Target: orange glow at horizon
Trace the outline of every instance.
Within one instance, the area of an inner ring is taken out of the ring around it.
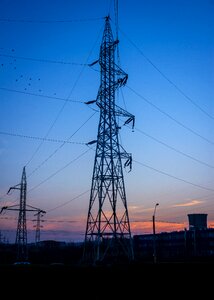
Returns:
[[[45,232],[46,239],[49,235],[50,230],[50,236],[53,230],[56,234],[56,238],[60,238],[63,231],[72,236],[73,234],[82,232],[81,233],[84,237],[86,222],[85,217],[81,216],[70,219],[67,217],[60,216],[60,217],[47,218],[43,217],[45,222],[40,223],[43,227],[41,230],[41,236],[43,231]],[[179,223],[174,222],[160,221],[156,220],[155,225],[156,229],[156,233],[177,231],[181,231],[189,227],[187,222],[177,222]],[[130,222],[132,236],[140,234],[153,234],[153,225],[151,220],[139,221],[134,220]],[[2,231],[12,230],[16,231],[17,224],[17,220],[9,216],[8,218],[4,217],[1,219]],[[35,231],[35,222],[29,222],[30,220],[27,223],[27,229],[31,231]],[[214,228],[214,220],[210,220],[208,223],[208,228]]]
[[[162,222],[156,221],[155,224],[156,233],[164,232],[177,231],[184,230],[185,224],[183,223],[166,222]],[[131,222],[131,228],[132,234],[151,234],[153,231],[153,226],[152,221],[144,221],[140,222]]]

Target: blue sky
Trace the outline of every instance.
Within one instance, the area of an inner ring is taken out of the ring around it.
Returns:
[[[123,88],[124,101],[121,92],[116,102],[136,116],[136,129],[133,133],[129,128],[123,127],[121,134],[123,147],[133,155],[133,159],[157,170],[206,188],[206,190],[159,173],[135,162],[131,173],[124,172],[130,219],[145,222],[150,221],[155,203],[160,202],[156,217],[161,221],[181,223],[181,228],[187,225],[187,214],[193,212],[207,212],[210,224],[214,224],[213,187],[214,171],[213,146],[214,140],[213,136],[214,119],[204,113],[189,101],[152,66],[148,59],[169,79],[208,114],[214,117],[213,100],[213,83],[214,52],[213,23],[214,1],[153,0],[147,1],[119,1],[119,45],[121,66],[129,75],[127,86]],[[85,101],[96,99],[99,82],[99,66],[92,68],[78,64],[85,64],[95,61],[98,57],[104,22],[103,17],[110,13],[112,28],[115,34],[113,0],[91,1],[19,1],[1,0],[0,5],[0,131],[29,136],[44,137],[61,109],[62,112],[49,134],[48,138],[65,140],[73,134],[84,122],[89,121],[72,137],[71,141],[86,143],[96,138],[99,115],[83,103],[67,102],[63,109],[64,101],[34,96],[29,94],[45,95],[79,101]],[[28,203],[48,211],[70,200],[90,189],[94,156],[94,151],[89,151],[66,168],[30,192],[30,189],[36,186],[88,149],[84,144],[66,144],[31,176],[28,179]],[[32,160],[28,163],[40,142],[36,140],[0,134],[0,194],[4,196],[9,186],[19,183],[23,166],[27,164],[26,170],[28,175],[53,153],[60,143],[44,142]],[[56,222],[47,224],[45,229],[52,228],[55,232],[55,238],[62,239],[62,230],[66,231],[66,240],[80,238],[84,232],[89,199],[89,192],[81,197],[47,214],[46,219],[63,220],[74,220],[74,223],[64,223],[58,227]],[[174,151],[148,137],[148,135],[208,165],[206,166]],[[11,229],[15,220],[1,219],[0,225],[3,231]],[[138,222],[142,226],[132,226],[136,232],[151,232],[150,225]],[[10,196],[4,197],[0,200],[2,204],[14,202],[19,195],[15,192]],[[76,65],[21,59],[17,57],[77,63]],[[138,93],[164,112],[163,114],[153,106],[136,95],[132,90]],[[179,122],[197,134],[194,134],[177,123]],[[7,212],[8,217],[16,218],[15,214]],[[179,121],[174,122],[166,114]],[[161,230],[168,230],[168,228],[160,226]]]

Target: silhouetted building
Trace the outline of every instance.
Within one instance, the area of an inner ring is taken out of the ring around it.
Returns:
[[[207,229],[207,214],[188,214],[189,224],[189,230],[198,230]]]
[[[189,222],[189,230],[178,231],[170,232],[164,232],[156,235],[156,243],[157,261],[177,260],[181,260],[202,259],[210,258],[214,259],[214,229],[207,229],[207,214],[188,214]],[[144,235],[135,235],[133,238],[134,241],[135,257],[145,260],[153,260],[154,246],[154,234],[146,234]]]
[[[156,243],[157,261],[164,260],[168,260],[187,259],[203,257],[214,257],[214,229],[189,230],[170,232],[168,233],[164,232],[156,235]],[[133,237],[134,243],[135,255],[136,257],[151,260],[153,259],[153,234],[146,234],[144,235],[136,235]]]

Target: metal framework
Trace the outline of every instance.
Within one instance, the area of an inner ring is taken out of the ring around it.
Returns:
[[[19,211],[19,215],[18,219],[16,235],[16,240],[15,242],[17,246],[17,261],[22,262],[28,261],[27,237],[27,233],[26,212],[29,211],[40,213],[39,212],[43,213],[47,213],[46,212],[40,209],[26,204],[27,188],[27,186],[26,171],[24,166],[22,174],[21,183],[9,188],[9,189],[7,193],[8,195],[12,189],[20,190],[20,201],[19,205],[14,205],[1,207],[0,215],[4,210]]]
[[[27,235],[26,214],[26,200],[27,188],[26,171],[24,166],[22,174],[21,183],[15,186],[9,188],[8,194],[12,189],[16,189],[20,190],[19,214],[17,228],[16,236],[17,254],[17,260],[26,261],[28,257],[27,248]],[[13,206],[13,210],[15,209]]]
[[[133,259],[133,253],[131,235],[127,204],[124,181],[122,163],[122,159],[125,159],[124,167],[129,167],[131,171],[132,159],[131,155],[126,152],[119,143],[118,133],[121,128],[117,121],[118,117],[126,117],[125,124],[132,123],[134,127],[134,116],[115,104],[115,96],[116,90],[125,85],[129,76],[115,63],[115,51],[119,40],[114,41],[109,17],[106,17],[105,26],[100,51],[99,60],[91,64],[92,65],[99,62],[101,70],[101,81],[97,97],[96,103],[100,110],[100,117],[97,138],[98,139],[87,144],[96,143],[96,150],[93,173],[85,237],[84,258],[93,261],[102,261],[105,257],[111,259],[118,256]],[[85,104],[90,104],[96,101],[89,101]]]
[[[36,220],[32,220],[35,221],[36,221],[36,225],[34,226],[36,229],[35,239],[35,243],[38,245],[40,241],[40,231],[41,233],[40,229],[44,226],[41,225],[41,217],[43,217],[43,216],[46,212],[42,210],[37,210],[39,211],[35,214],[33,215],[37,217]]]

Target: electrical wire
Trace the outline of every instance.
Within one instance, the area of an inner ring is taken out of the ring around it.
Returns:
[[[90,149],[88,149],[82,153],[75,158],[59,169],[45,179],[35,186],[31,188],[28,192],[30,192],[36,189],[43,184],[55,176],[69,166],[73,163],[80,159],[82,157],[90,151]]]
[[[68,102],[68,100],[72,94],[74,90],[77,85],[78,81],[79,81],[82,74],[85,68],[85,66],[84,64],[80,72],[77,77],[76,81],[75,81],[73,86],[65,102],[62,106],[48,130],[45,135],[44,138],[47,138],[54,126],[58,120],[60,116],[65,108],[65,107]],[[29,165],[29,164],[33,159],[36,155],[40,149],[44,142],[45,141],[41,141],[41,142],[33,153],[32,155],[25,165],[25,166]],[[98,37],[96,38],[95,42],[92,47],[90,51],[88,57],[87,55],[86,63],[86,65],[97,43],[101,33],[102,27],[99,32]]]
[[[64,220],[50,219],[43,219],[42,217],[41,222],[46,222],[50,223],[48,222],[55,223],[76,223],[77,221],[68,220]],[[1,219],[12,220],[16,220],[17,222],[18,218],[12,217],[4,217],[0,216],[0,221]],[[34,222],[38,220],[34,219],[36,220],[29,219],[26,219],[26,221],[29,221]]]
[[[120,31],[126,38],[134,48],[136,48],[139,52],[146,60],[150,65],[152,65],[155,70],[167,81],[186,99],[187,100],[204,114],[211,119],[214,120],[214,116],[209,113],[184,92],[180,87],[176,84],[162,71],[157,66],[157,65],[152,62],[150,58],[148,58],[145,54],[123,31],[119,28]]]
[[[181,122],[173,117],[169,114],[163,110],[146,98],[139,93],[135,91],[135,90],[130,87],[126,85],[126,87],[130,90],[136,95],[147,103],[158,111],[162,113],[162,114],[166,116],[174,122],[185,129],[193,134],[198,137],[199,137],[210,144],[214,145],[214,142],[208,139],[192,129]]]
[[[66,220],[61,220],[47,219],[43,219],[40,221],[44,222],[53,223],[75,223],[78,221]],[[30,220],[33,221],[38,221],[36,220]]]
[[[51,96],[47,95],[34,93],[23,91],[12,89],[1,87],[0,86],[0,90],[6,91],[9,92],[19,93],[28,95],[33,96],[45,98],[57,100],[69,102],[80,103],[84,103],[84,101],[73,100],[64,98]]]
[[[56,60],[42,59],[38,58],[34,58],[19,56],[10,55],[4,54],[0,54],[0,57],[13,58],[22,60],[26,60],[38,62],[49,63],[58,64],[69,65],[84,66],[88,66],[88,64],[78,63],[72,62],[60,61]]]
[[[28,139],[38,140],[46,142],[62,143],[65,144],[67,143],[72,144],[84,145],[87,143],[81,142],[77,142],[66,140],[62,140],[50,138],[47,138],[35,136],[21,135],[23,134],[12,133],[0,131],[0,135],[5,135],[10,136],[23,138]]]
[[[208,167],[214,169],[214,166],[209,164],[194,157],[188,154],[187,154],[182,151],[177,149],[162,141],[161,141],[158,139],[139,129],[135,127],[135,130],[139,132],[145,136],[162,145],[173,151],[182,155],[192,160],[196,161],[196,162]]]
[[[95,111],[80,127],[76,130],[75,131],[66,141],[63,141],[61,145],[57,148],[44,160],[28,175],[28,179],[31,176],[40,168],[59,151],[68,141],[68,143],[71,141],[69,141],[83,126],[87,124],[87,123],[96,113]],[[83,144],[86,145],[86,143]]]
[[[88,149],[79,155],[68,163],[56,171],[45,179],[35,186],[31,188],[28,192],[28,193],[36,189],[43,184],[55,176],[69,166],[73,163],[80,159],[82,157],[91,150],[89,146],[88,148],[90,149]],[[13,202],[11,203],[14,204],[19,200],[18,198]]]
[[[47,213],[51,212],[68,204],[84,195],[90,191],[91,190],[88,190],[84,192],[75,197],[70,200],[63,203],[51,209],[47,210]]]
[[[95,112],[70,136],[66,141],[55,140],[51,139],[47,139],[48,141],[61,142],[63,143],[50,155],[38,166],[26,177],[28,178],[31,176],[42,166],[54,155],[55,155],[58,150],[62,148],[65,144],[66,143],[77,143],[75,142],[70,142],[69,139],[71,139],[86,123],[97,113]],[[40,183],[35,187],[30,190],[31,192],[31,190],[36,188],[45,182],[50,179],[61,171],[73,162],[80,158],[83,155],[91,149],[92,148],[88,147],[89,149],[80,156],[79,156],[68,164],[63,167],[59,170],[53,174]],[[0,200],[4,198],[7,194],[6,192],[6,194],[1,196],[0,199]],[[86,143],[79,143],[77,144],[82,144],[86,145]],[[17,199],[13,202],[15,203],[19,200]],[[25,137],[25,138],[29,136],[22,136],[20,137]],[[17,135],[17,134],[14,136],[19,136],[21,135]],[[28,137],[30,138],[34,138],[36,137]],[[1,135],[1,131],[0,133]]]
[[[162,171],[160,170],[143,163],[136,160],[134,160],[132,161],[147,168],[158,173],[169,177],[185,183],[199,188],[202,189],[214,192],[214,189],[202,186],[203,185],[196,184],[186,180],[170,174],[164,171]]]
[[[43,218],[39,221],[43,223],[41,224],[48,223],[75,223],[79,221],[75,220],[64,220],[48,219],[43,219]],[[0,216],[0,220],[14,221],[18,221],[18,218],[12,217],[4,217]],[[36,219],[34,220],[30,219],[26,219],[27,223],[28,222],[30,221],[34,223],[38,221]],[[40,225],[40,228],[44,226]],[[36,225],[32,226],[35,227],[36,227]],[[44,233],[44,228],[43,231]],[[73,200],[75,200],[74,198]],[[5,231],[4,229],[3,231]]]
[[[67,23],[82,22],[86,22],[93,21],[102,20],[105,18],[101,17],[98,17],[94,18],[85,18],[79,19],[61,20],[40,20],[22,19],[18,19],[6,18],[2,18],[1,17],[0,22],[17,23],[43,23],[41,24],[50,23]]]

